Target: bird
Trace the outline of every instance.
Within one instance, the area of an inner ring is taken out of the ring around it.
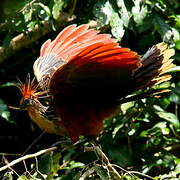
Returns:
[[[45,132],[62,136],[67,136],[74,142],[78,141],[80,136],[88,136],[97,137],[103,130],[103,121],[108,118],[113,117],[119,110],[119,106],[127,96],[139,90],[146,91],[156,85],[171,79],[171,75],[166,72],[174,66],[172,57],[175,53],[174,49],[168,48],[167,44],[162,42],[153,46],[142,56],[128,48],[121,47],[115,38],[108,34],[103,34],[92,28],[87,24],[80,25],[72,24],[62,30],[53,41],[49,39],[42,44],[40,51],[40,55],[34,63],[33,68],[35,78],[32,81],[29,75],[24,83],[18,83],[18,87],[21,91],[22,97],[20,101],[20,106],[27,110],[31,119]]]

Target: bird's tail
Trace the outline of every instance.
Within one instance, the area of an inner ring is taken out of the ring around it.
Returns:
[[[147,51],[143,57],[141,62],[142,64],[142,66],[136,70],[133,74],[133,78],[136,85],[136,90],[153,86],[153,85],[162,83],[171,79],[171,75],[167,74],[164,73],[166,73],[168,69],[172,68],[174,66],[172,63],[173,59],[171,59],[172,55],[173,57],[175,53],[174,49],[168,49],[167,44],[166,44],[163,42],[156,45],[155,45]]]

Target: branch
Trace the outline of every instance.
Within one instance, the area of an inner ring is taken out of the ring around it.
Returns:
[[[0,167],[0,172],[8,168],[9,168],[14,165],[18,163],[27,159],[34,158],[41,155],[51,151],[53,151],[57,149],[57,147],[53,147],[51,148],[45,149],[40,151],[33,154],[29,154],[19,158],[15,160],[14,160],[8,164],[2,167]]]
[[[31,35],[26,34],[22,33],[18,35],[12,39],[7,47],[0,47],[0,63],[3,63],[6,59],[10,57],[16,52],[24,47],[25,47],[32,43],[33,42],[37,41],[40,38],[52,30],[51,25],[51,24],[45,21],[44,20],[43,27],[40,27],[37,25]],[[60,13],[60,17],[57,19],[56,24],[57,27],[61,27],[65,25],[63,24],[73,20],[75,17],[76,16],[72,16],[66,13],[62,13],[64,12]]]
[[[85,147],[85,151],[95,151],[96,154],[101,161],[106,164],[107,168],[109,169],[110,173],[114,180],[118,180],[121,179],[121,176],[112,165],[109,161],[109,160],[105,154],[100,148],[101,147],[97,146],[94,142],[91,142],[91,143],[93,147],[94,148],[91,148]]]

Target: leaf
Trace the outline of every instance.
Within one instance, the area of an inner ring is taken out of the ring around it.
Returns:
[[[163,111],[165,112],[156,112],[156,113],[160,118],[164,119],[173,124],[176,128],[180,128],[180,123],[177,116],[175,114],[167,112]]]
[[[71,169],[78,168],[85,168],[85,164],[80,162],[71,161],[70,163],[70,167]]]
[[[6,82],[8,83],[2,84],[1,83],[0,88],[8,87],[12,86],[16,86],[16,84],[11,82]]]
[[[180,40],[178,41],[176,41],[175,44],[175,48],[179,50],[180,50]]]
[[[135,0],[134,3],[134,7],[133,5],[132,12],[133,18],[136,23],[137,26],[142,25],[144,22],[143,21],[147,15],[148,12],[147,7],[148,6],[140,6],[140,3],[143,1],[139,0]]]
[[[97,173],[102,180],[108,180],[109,178],[109,176],[107,170],[102,166],[98,165],[94,165],[94,167]]]
[[[175,103],[180,104],[180,96],[176,95],[178,94],[172,93],[171,94],[169,98],[170,100],[171,101]]]
[[[1,99],[0,100],[0,116],[10,122],[13,122],[11,121],[10,120],[10,113],[8,109],[8,107],[5,102]]]
[[[121,105],[121,109],[124,115],[126,113],[128,109],[132,108],[134,106],[135,102],[131,101],[132,102],[128,102]]]
[[[27,26],[29,32],[35,31],[34,30],[36,24],[36,21],[31,21]]]
[[[52,162],[52,153],[50,153],[52,152],[48,153],[42,156],[38,164],[39,168],[39,171],[43,174],[47,174],[45,175],[50,176],[51,172],[51,168],[53,160]]]
[[[51,16],[51,12],[48,6],[45,5],[39,2],[40,3],[35,3],[35,5],[37,5],[41,6],[48,15]]]
[[[154,23],[157,30],[161,36],[163,40],[163,41],[168,42],[172,41],[173,35],[172,29],[169,25],[165,23],[163,19],[157,14],[155,14],[154,17]]]
[[[168,127],[167,126],[167,122],[161,122],[157,123],[154,127],[154,128],[159,127],[157,128],[161,129],[162,134],[166,135],[170,133],[170,131]]]
[[[54,4],[52,10],[52,14],[54,19],[58,19],[59,16],[63,8],[65,2],[62,0],[54,0]]]
[[[21,176],[16,180],[28,180],[28,179],[25,175],[23,175]]]
[[[123,27],[123,21],[122,21],[117,13],[113,13],[110,20],[111,31],[113,35],[116,39],[120,41],[123,36],[125,32],[125,31]]]
[[[119,131],[124,125],[122,124],[117,124],[119,125],[115,127],[112,133],[112,137],[115,138],[116,135]]]
[[[110,1],[106,1],[102,0],[96,3],[93,9],[93,12],[95,16],[97,19],[99,26],[100,27],[104,26],[109,24],[111,27],[111,31],[114,37],[116,37],[116,39],[121,40],[121,39],[123,36],[125,31],[123,25],[123,20],[119,17],[118,13],[114,10],[112,5],[111,5]]]
[[[180,34],[178,30],[174,28],[172,28],[173,38],[174,41],[176,42],[180,41]]]
[[[171,68],[166,71],[166,73],[175,72],[180,72],[180,66],[175,66]]]
[[[30,9],[26,9],[23,13],[24,14],[24,18],[25,22],[28,22],[32,20],[32,17],[33,11],[30,7]]]
[[[117,5],[119,8],[119,12],[121,16],[121,20],[122,20],[124,26],[127,27],[128,27],[130,16],[130,14],[127,9],[124,3],[124,0],[115,0],[117,1]]]
[[[51,172],[52,174],[56,174],[58,170],[59,165],[59,161],[61,157],[62,157],[60,152],[57,153],[52,156]]]
[[[105,25],[109,24],[111,17],[112,17],[113,9],[109,1],[101,0],[99,1],[95,4],[93,9],[93,13],[97,19],[98,22],[100,27],[104,26]]]

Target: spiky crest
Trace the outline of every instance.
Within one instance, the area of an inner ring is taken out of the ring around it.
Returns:
[[[30,74],[28,74],[26,79],[25,82],[26,83],[22,83],[20,79],[18,79],[17,87],[18,87],[21,92],[22,95],[21,102],[25,99],[30,98],[28,99],[32,99],[36,97],[36,98],[41,94],[37,91],[39,90],[38,86],[39,85],[35,83],[35,78],[34,78],[31,80]]]

